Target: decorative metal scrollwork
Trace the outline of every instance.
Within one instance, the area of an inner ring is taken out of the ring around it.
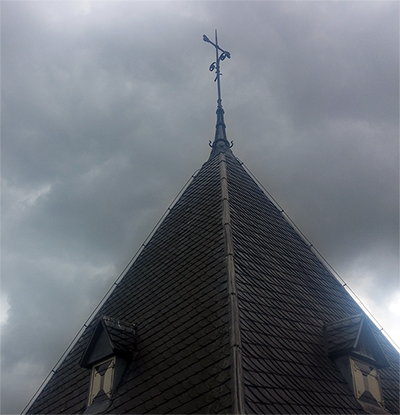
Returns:
[[[203,35],[203,40],[208,43],[212,44],[215,47],[216,51],[216,61],[215,61],[210,65],[209,70],[211,72],[215,71],[216,75],[214,81],[217,81],[218,95],[218,102],[221,102],[220,81],[220,75],[222,75],[220,71],[220,62],[226,59],[226,58],[230,59],[231,55],[228,51],[226,51],[219,47],[218,42],[217,35],[217,31],[215,31],[215,43],[210,40],[206,35]],[[218,53],[221,52],[220,54]]]

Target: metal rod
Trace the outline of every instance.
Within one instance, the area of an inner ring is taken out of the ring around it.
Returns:
[[[230,52],[226,51],[219,47],[218,42],[217,31],[215,28],[215,43],[210,40],[206,35],[203,35],[203,40],[208,43],[212,44],[215,48],[216,52],[216,61],[211,64],[209,70],[214,71],[215,69],[216,75],[215,80],[213,80],[217,82],[217,92],[218,96],[217,103],[218,108],[222,108],[221,90],[220,79],[221,72],[220,71],[220,61],[226,58],[230,58]],[[219,51],[222,53],[219,55]]]
[[[220,78],[220,59],[218,56],[218,46],[217,29],[215,29],[215,34],[216,54],[216,62],[217,82],[217,88],[218,96],[217,105],[220,106],[222,105],[221,95]]]

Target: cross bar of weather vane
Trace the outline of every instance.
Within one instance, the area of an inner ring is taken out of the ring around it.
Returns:
[[[220,107],[222,102],[221,98],[220,75],[221,75],[220,68],[220,61],[222,61],[226,58],[230,58],[231,56],[229,52],[224,50],[223,49],[219,47],[218,43],[217,34],[217,30],[215,30],[215,43],[210,40],[206,35],[203,35],[203,40],[208,43],[212,44],[215,48],[216,52],[216,61],[211,64],[209,68],[209,69],[212,73],[215,69],[216,76],[214,80],[215,81],[217,81],[218,100],[217,102]],[[218,53],[221,52],[221,54]]]

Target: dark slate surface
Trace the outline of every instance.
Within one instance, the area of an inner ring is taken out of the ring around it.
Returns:
[[[128,368],[114,397],[108,413],[229,413],[232,409],[227,287],[221,208],[221,193],[218,156],[207,162],[169,214],[99,313],[137,325],[138,338],[137,355]],[[326,269],[244,170],[229,151],[226,155],[228,167],[228,183],[236,276],[240,313],[246,413],[312,414],[323,413],[337,414],[364,413],[341,374],[334,365],[324,344],[323,325],[362,312],[346,291]],[[86,407],[91,370],[80,368],[79,363],[96,323],[96,319],[81,338],[30,409],[29,413],[82,413]],[[372,328],[390,364],[389,369],[379,369],[386,408],[393,414],[399,413],[398,400],[399,355],[377,328]]]
[[[364,413],[345,381],[328,356],[323,339],[323,327],[325,323],[362,313],[360,308],[341,285],[323,265],[244,170],[234,157],[227,155],[229,196],[233,239],[234,243],[236,276],[238,291],[243,354],[243,360],[247,413],[323,414],[337,414]],[[391,364],[391,369],[379,371],[382,380],[383,394],[387,409],[394,414],[399,413],[398,377],[399,373],[399,355],[382,334],[376,329],[381,345]]]
[[[107,412],[114,413],[218,413],[231,411],[230,380],[230,356],[228,326],[227,290],[221,210],[221,197],[218,159],[213,159],[206,163],[169,214],[98,314],[137,324],[138,343],[137,348],[138,354],[128,368],[114,396],[113,403]],[[91,370],[80,368],[79,362],[95,325],[95,321],[71,352],[30,409],[30,413],[81,413],[85,410],[89,389]]]

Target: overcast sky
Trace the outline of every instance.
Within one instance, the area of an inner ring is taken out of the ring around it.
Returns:
[[[208,159],[215,126],[216,91],[213,74],[207,71],[215,56],[213,48],[202,40],[203,33],[212,38],[217,27],[220,45],[233,56],[222,63],[222,90],[228,139],[234,141],[233,153],[249,168],[368,307],[390,335],[400,344],[400,301],[398,252],[399,92],[399,2],[391,2],[63,2],[2,2],[2,248],[1,311],[2,333],[2,414],[21,412],[76,333],[187,180]]]

